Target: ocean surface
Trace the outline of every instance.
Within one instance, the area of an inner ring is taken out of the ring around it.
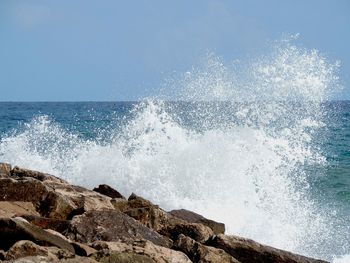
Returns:
[[[201,66],[168,80],[157,96],[132,102],[0,102],[0,161],[54,174],[72,183],[91,188],[103,183],[109,184],[127,196],[133,192],[153,201],[166,210],[184,208],[195,211],[209,218],[226,223],[227,233],[248,237],[263,243],[309,256],[336,262],[350,262],[350,101],[335,101],[330,99],[341,90],[337,73],[339,64],[330,62],[316,50],[308,50],[284,40],[271,48],[271,52],[242,64],[228,65],[213,55],[208,55]]]

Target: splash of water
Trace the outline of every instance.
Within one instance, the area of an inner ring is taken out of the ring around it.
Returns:
[[[62,177],[73,183],[92,187],[102,183],[110,183],[127,196],[133,191],[159,204],[166,209],[185,208],[196,211],[210,218],[225,222],[228,232],[248,237],[267,244],[311,256],[328,259],[348,252],[349,243],[341,230],[333,227],[329,212],[310,197],[306,165],[325,165],[325,159],[317,143],[317,131],[325,125],[322,103],[329,98],[337,87],[337,63],[331,65],[318,51],[299,48],[289,42],[284,42],[275,46],[271,54],[252,61],[240,69],[239,65],[227,66],[217,57],[209,54],[203,66],[186,73],[175,85],[179,90],[178,99],[185,102],[170,102],[155,100],[146,100],[135,107],[132,118],[110,138],[103,140],[86,140],[66,131],[46,116],[37,117],[20,132],[2,139],[0,145],[0,153],[3,160],[22,166],[49,172]]]

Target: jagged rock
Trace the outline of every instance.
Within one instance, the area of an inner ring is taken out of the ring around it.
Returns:
[[[8,249],[10,247],[15,243],[20,240],[29,240],[34,241],[38,244],[43,245],[51,245],[56,246],[60,248],[65,249],[73,253],[74,253],[74,249],[72,245],[67,241],[40,228],[36,226],[31,224],[24,219],[19,217],[15,218],[0,218],[0,231],[1,235],[0,244],[0,248]]]
[[[120,198],[113,198],[110,200],[114,208],[115,209],[119,211],[123,211],[128,210],[128,201],[124,199]]]
[[[56,262],[63,263],[97,263],[97,261],[91,258],[85,257],[79,257],[77,256],[73,258],[64,258],[60,259],[54,258],[50,255],[46,257],[44,256],[32,256],[28,257],[20,258],[14,261],[7,261],[5,262],[22,263],[42,263],[53,262],[58,263]]]
[[[5,260],[13,260],[24,257],[31,256],[48,256],[48,251],[44,248],[28,240],[23,240],[16,242],[7,252],[5,258]]]
[[[10,176],[11,169],[11,165],[7,163],[0,163],[0,178],[2,177],[6,177]]]
[[[109,258],[110,259],[114,258],[121,259],[134,259],[135,261],[104,261],[107,262],[145,262],[166,263],[170,262],[175,263],[189,263],[191,262],[187,256],[183,253],[179,251],[172,250],[164,247],[158,246],[146,240],[136,240],[131,243],[113,242],[108,242],[98,241],[91,245],[100,250],[99,252],[94,254],[93,257],[99,261],[104,258],[105,259]],[[136,255],[145,256],[141,258],[136,256]],[[146,261],[137,261],[135,259],[141,260],[141,259]]]
[[[206,218],[201,215],[185,209],[181,209],[177,210],[173,210],[168,213],[178,218],[190,223],[200,223],[209,227],[213,230],[214,234],[224,234],[225,230],[225,224],[214,221]]]
[[[153,259],[145,255],[134,253],[136,252],[127,252],[107,251],[101,251],[92,256],[99,262],[106,263],[114,262],[123,263],[156,263]]]
[[[67,235],[70,239],[78,242],[85,243],[101,240],[108,241],[129,240],[133,240],[136,238],[143,238],[161,246],[170,247],[172,243],[168,238],[162,236],[153,230],[146,227],[136,220],[117,210],[91,210],[82,215],[76,216],[72,219]]]
[[[55,182],[68,184],[68,182],[53,175],[32,170],[22,168],[15,166],[11,171],[11,176],[16,177],[30,177],[36,179],[40,181],[51,181]]]
[[[95,191],[99,193],[107,196],[113,198],[118,198],[125,199],[125,197],[116,190],[108,185],[104,184],[102,184],[92,190]]]
[[[52,256],[57,258],[58,259],[65,259],[74,258],[75,256],[75,254],[69,251],[62,249],[61,249],[57,247],[46,247],[49,253],[49,256],[53,257]]]
[[[223,250],[212,247],[206,246],[184,235],[180,234],[178,238],[174,244],[174,248],[175,248],[185,253],[193,262],[204,263],[218,262],[223,263],[241,263]]]
[[[68,228],[69,224],[69,221],[67,220],[63,220],[51,218],[49,218],[33,215],[22,215],[21,217],[25,219],[32,224],[37,226],[43,229],[51,229],[61,233],[65,232]]]
[[[177,240],[179,235],[183,234],[193,239],[198,242],[203,243],[205,243],[208,239],[214,235],[212,230],[208,227],[201,224],[193,223],[187,223],[185,224],[178,224],[174,226],[170,226],[161,230],[160,233],[172,239],[173,240]]]
[[[15,201],[32,202],[35,208],[42,216],[57,219],[69,219],[75,215],[94,209],[114,209],[114,207],[110,201],[111,198],[90,190],[77,186],[70,185],[65,181],[53,176],[30,170],[18,168],[14,168],[12,171],[12,177],[0,178],[0,201]]]
[[[64,196],[58,194],[51,188],[47,186],[42,182],[33,178],[27,177],[17,180],[10,178],[0,178],[0,201],[16,201],[31,202],[39,213],[47,217],[51,217],[64,218],[72,212],[76,207],[74,203]]]
[[[77,242],[71,242],[75,250],[75,253],[80,256],[89,256],[97,251],[93,248],[85,244],[84,244]]]
[[[214,236],[212,240],[208,241],[209,245],[222,249],[235,258],[240,261],[244,263],[253,263],[257,262],[266,263],[326,263],[326,261],[319,260],[310,258],[268,246],[259,243],[252,240],[236,236],[228,236],[220,234],[221,235]]]
[[[12,201],[0,201],[0,217],[5,218],[11,218],[9,217],[28,215],[39,216],[39,214],[35,209],[35,208],[31,202]]]

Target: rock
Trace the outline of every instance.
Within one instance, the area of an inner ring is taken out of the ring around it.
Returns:
[[[167,238],[162,236],[153,230],[146,227],[134,219],[117,210],[91,210],[82,215],[76,216],[71,221],[67,235],[72,240],[83,243],[93,242],[99,240],[110,241],[129,240],[133,240],[137,238],[143,238],[161,246],[170,247],[173,243]]]
[[[49,174],[36,171],[22,168],[15,166],[11,171],[11,176],[16,177],[30,177],[36,179],[40,181],[51,181],[55,182],[68,184],[69,183],[55,176]]]
[[[108,185],[104,184],[102,184],[97,187],[99,188],[94,188],[93,191],[95,191],[99,193],[107,196],[113,198],[120,198],[125,199],[125,197],[119,193],[119,192]]]
[[[10,247],[15,243],[20,240],[30,240],[35,242],[41,245],[52,245],[69,251],[74,253],[74,248],[70,243],[63,239],[55,235],[51,234],[36,226],[31,224],[24,219],[19,217],[10,219],[6,218],[0,218],[0,231],[1,235],[0,244],[0,248],[8,249]]]
[[[0,251],[0,261],[6,260],[5,259],[5,255],[6,255],[5,251],[1,250]]]
[[[7,163],[0,163],[0,178],[2,177],[6,177],[10,176],[11,172],[11,165]]]
[[[62,234],[54,230],[50,229],[45,229],[43,230],[51,234],[52,235],[56,236],[60,238],[61,238],[69,243],[71,243],[71,240],[70,240]]]
[[[213,230],[214,234],[224,234],[225,230],[225,224],[217,222],[214,221],[206,218],[198,214],[188,210],[184,209],[181,209],[177,210],[173,210],[168,213],[178,218],[190,223],[200,223],[209,227]]]
[[[48,217],[66,218],[76,207],[74,203],[67,198],[57,193],[51,188],[47,186],[42,182],[33,178],[28,177],[16,180],[12,178],[0,178],[0,201],[13,201],[32,202],[36,210],[42,215]]]
[[[266,263],[325,263],[326,261],[319,260],[310,258],[268,246],[259,243],[252,240],[236,236],[228,236],[220,234],[220,235],[215,236],[212,240],[208,241],[209,245],[222,249],[235,258],[240,261],[246,263],[253,263],[257,262]]]
[[[104,258],[105,259],[111,259],[113,258],[129,260],[133,259],[134,261],[119,261],[122,262],[152,262],[159,263],[176,262],[189,263],[191,262],[187,256],[184,253],[160,246],[158,246],[149,241],[145,240],[136,240],[131,243],[113,242],[108,242],[98,241],[92,245],[101,250],[97,253],[92,256],[99,261]],[[118,261],[114,261],[103,261],[106,262],[120,262]],[[135,255],[145,256],[141,258]],[[145,260],[143,261],[136,261],[137,260]]]
[[[97,262],[106,263],[116,262],[121,263],[156,263],[154,260],[149,257],[145,255],[138,254],[133,252],[127,252],[107,251],[102,251],[97,253],[93,256],[99,261]]]
[[[31,256],[48,256],[48,251],[44,248],[36,244],[31,241],[26,240],[22,240],[17,242],[7,251],[6,255],[5,260],[13,260],[24,257]]]
[[[160,233],[172,239],[173,240],[177,240],[179,235],[183,234],[193,239],[198,242],[203,243],[204,243],[210,238],[214,235],[212,230],[208,227],[201,224],[193,223],[187,223],[185,224],[176,224],[178,225],[168,227],[161,230]]]
[[[67,220],[63,220],[51,218],[49,218],[33,215],[22,215],[21,217],[25,219],[32,224],[37,226],[43,229],[51,229],[61,233],[65,232],[68,228],[69,224],[69,221]]]
[[[35,209],[35,208],[31,202],[11,201],[13,202],[7,201],[0,201],[0,217],[5,218],[11,218],[9,217],[28,215],[39,216],[39,214]]]
[[[128,210],[128,201],[124,199],[120,198],[112,198],[110,201],[112,204],[114,208],[115,209],[119,211],[123,211]]]
[[[223,263],[241,263],[223,250],[212,247],[206,246],[184,235],[180,234],[174,245],[175,248],[185,253],[193,262],[204,263],[218,262]]]
[[[59,259],[67,259],[74,258],[75,256],[75,254],[69,251],[55,247],[51,246],[53,247],[46,247],[46,248],[48,251],[51,258],[53,257]]]
[[[103,209],[114,209],[114,207],[110,201],[111,198],[90,190],[77,186],[70,185],[61,179],[37,172],[33,171],[15,168],[11,172],[18,177],[0,178],[0,201],[15,201],[32,202],[36,210],[44,217],[59,219],[69,219],[78,214],[82,214],[84,211]]]
[[[97,251],[93,248],[85,244],[84,244],[77,242],[73,242],[70,244],[72,244],[75,250],[75,253],[80,256],[89,256]]]

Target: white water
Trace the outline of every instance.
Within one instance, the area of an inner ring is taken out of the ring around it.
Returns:
[[[299,48],[286,41],[275,45],[270,54],[240,66],[236,64],[228,66],[212,55],[208,56],[202,66],[194,69],[172,83],[178,90],[178,99],[190,101],[225,101],[227,105],[224,110],[203,105],[188,113],[195,124],[192,128],[179,121],[178,107],[167,106],[160,100],[146,100],[134,109],[134,116],[123,128],[107,141],[88,141],[64,130],[57,124],[44,116],[33,119],[22,132],[2,139],[0,146],[0,153],[2,160],[21,166],[49,172],[62,177],[73,183],[91,187],[106,182],[127,195],[133,192],[150,199],[165,209],[184,208],[196,211],[203,215],[226,224],[228,233],[249,237],[266,244],[319,258],[329,259],[350,252],[349,243],[343,230],[332,224],[332,211],[323,208],[310,197],[307,174],[302,165],[307,164],[325,165],[325,159],[315,143],[315,132],[324,126],[321,103],[331,96],[337,85],[337,64],[330,64],[318,51]],[[303,111],[290,111],[288,102],[299,102],[303,107]],[[235,122],[229,121],[227,116],[234,116]]]

